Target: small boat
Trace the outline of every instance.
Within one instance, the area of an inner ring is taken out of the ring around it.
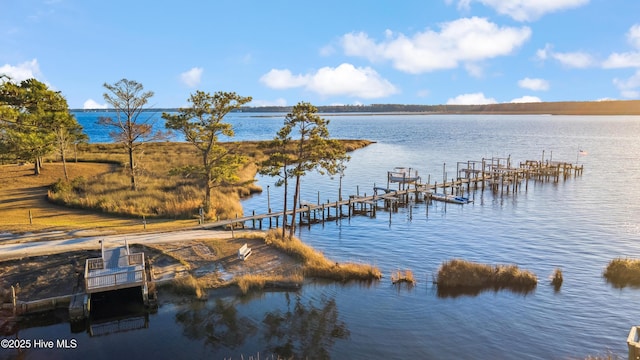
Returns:
[[[420,180],[417,170],[413,170],[413,175],[411,168],[400,167],[396,167],[393,171],[388,171],[388,180],[392,182],[409,183],[415,182]]]
[[[465,204],[473,202],[474,201],[466,197],[446,194],[440,193],[432,193],[431,195],[431,199],[438,201],[440,201],[459,204]]]

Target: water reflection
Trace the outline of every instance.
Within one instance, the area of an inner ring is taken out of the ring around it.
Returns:
[[[438,298],[455,298],[463,296],[469,296],[474,297],[484,292],[492,291],[496,293],[500,291],[509,291],[515,294],[526,296],[534,291],[536,287],[535,286],[517,287],[497,287],[493,286],[485,287],[473,287],[469,286],[463,287],[453,287],[437,286],[436,294]]]
[[[194,303],[192,307],[189,307],[178,312],[175,317],[177,323],[181,324],[184,328],[182,333],[188,338],[194,340],[204,340],[205,344],[215,348],[227,347],[228,348],[236,348],[242,345],[246,339],[256,333],[257,329],[255,325],[246,317],[239,316],[235,302],[219,298],[212,301]]]
[[[265,333],[265,339],[269,345],[269,349],[275,354],[284,358],[304,358],[325,359],[330,358],[330,350],[337,339],[349,339],[350,333],[345,323],[339,319],[339,314],[335,299],[320,298],[318,307],[310,300],[307,304],[303,303],[300,295],[296,295],[294,304],[292,306],[289,294],[286,294],[287,306],[286,313],[279,310],[266,313],[263,322],[266,326]]]

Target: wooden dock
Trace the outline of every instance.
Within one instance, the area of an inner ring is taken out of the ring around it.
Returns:
[[[296,212],[299,224],[306,225],[325,222],[356,215],[366,215],[375,216],[377,209],[381,207],[386,210],[397,211],[399,205],[408,203],[410,198],[414,201],[431,201],[431,195],[436,192],[460,196],[465,196],[473,191],[489,189],[495,193],[506,194],[528,189],[529,181],[546,182],[557,182],[582,175],[583,165],[554,161],[530,160],[520,163],[517,167],[512,166],[510,157],[504,158],[494,158],[477,161],[457,162],[455,177],[448,179],[444,163],[442,182],[432,182],[429,175],[426,183],[421,182],[423,179],[410,169],[406,169],[406,176],[398,177],[397,172],[388,172],[387,187],[373,187],[373,195],[351,195],[346,199],[323,203],[311,203],[302,201],[300,207]],[[284,216],[293,216],[293,210],[288,210],[285,215],[284,211],[256,214],[254,210],[250,215],[202,224],[201,228],[249,228],[258,229],[280,227]],[[397,189],[390,188],[393,183],[399,184]]]
[[[128,245],[126,243],[125,246],[111,249],[107,249],[101,248],[102,254],[101,258],[91,258],[86,260],[85,275],[85,290],[87,294],[141,286],[146,286],[146,278],[144,258],[144,253],[140,253],[130,254]]]

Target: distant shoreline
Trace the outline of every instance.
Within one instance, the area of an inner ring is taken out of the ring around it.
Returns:
[[[349,105],[318,106],[319,112],[323,114],[342,115],[354,115],[358,114],[377,115],[433,115],[456,114],[462,115],[475,114],[514,115],[640,115],[640,100],[610,100],[606,101],[584,101],[521,103],[509,103],[474,105],[431,105],[397,104]],[[245,113],[287,113],[291,111],[292,106],[269,106],[267,107],[243,107],[238,111]],[[114,109],[70,109],[75,112],[112,112]],[[154,108],[145,110],[151,112],[176,112],[178,108]]]

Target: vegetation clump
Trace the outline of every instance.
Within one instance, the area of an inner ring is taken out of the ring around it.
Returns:
[[[170,286],[174,292],[180,295],[184,295],[195,296],[199,299],[203,299],[206,298],[206,293],[203,286],[199,281],[199,280],[192,275],[186,275],[188,276],[178,277],[173,280]]]
[[[296,289],[300,287],[303,281],[303,275],[299,273],[288,275],[271,275],[249,274],[243,275],[235,279],[234,282],[239,288],[242,294],[246,294],[251,290],[261,290],[272,287],[281,289],[286,288]]]
[[[618,258],[611,261],[608,265],[603,274],[603,277],[610,283],[616,287],[635,286],[640,286],[640,260],[638,259]]]
[[[397,284],[406,283],[409,285],[414,285],[416,281],[415,280],[413,273],[411,270],[405,270],[404,272],[400,270],[399,270],[392,274],[391,279],[393,284]]]
[[[560,268],[556,268],[552,276],[551,283],[557,291],[562,286],[563,280],[563,274],[561,269]]]
[[[380,270],[372,265],[349,263],[342,264],[328,260],[323,254],[315,250],[294,237],[285,239],[279,231],[272,228],[265,237],[265,244],[272,245],[288,254],[298,258],[304,263],[304,275],[314,277],[323,278],[341,281],[356,280],[379,280],[382,276]]]
[[[454,259],[443,263],[439,269],[437,276],[437,283],[439,287],[444,287],[453,288],[457,287],[480,288],[494,288],[533,289],[537,284],[537,277],[532,273],[525,270],[521,270],[515,265],[493,265],[481,264],[458,259]]]

